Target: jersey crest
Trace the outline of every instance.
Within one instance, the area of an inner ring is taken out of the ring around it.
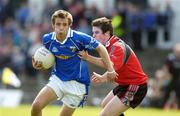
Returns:
[[[70,46],[70,50],[73,52],[76,52],[77,50],[78,49],[74,46]]]
[[[52,48],[52,52],[58,52],[58,50],[55,46]]]

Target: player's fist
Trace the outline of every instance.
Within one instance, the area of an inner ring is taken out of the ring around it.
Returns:
[[[107,77],[106,77],[103,75],[101,75],[97,73],[93,72],[93,74],[91,78],[91,82],[96,83],[102,83],[107,82]]]
[[[38,70],[44,70],[44,68],[42,64],[43,63],[39,61],[35,61],[35,60],[32,56],[32,64],[33,68],[37,69]]]

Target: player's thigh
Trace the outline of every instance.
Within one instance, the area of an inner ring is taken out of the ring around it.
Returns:
[[[73,112],[74,114],[75,108],[72,108],[64,104],[60,113],[60,116],[72,116]]]
[[[33,103],[34,104],[36,104],[41,105],[39,106],[43,108],[44,107],[51,102],[57,99],[58,98],[54,91],[52,90],[54,89],[49,88],[51,87],[46,86],[44,87],[43,87],[36,97]]]
[[[66,104],[65,105],[71,108],[77,108],[81,105],[83,105],[80,103],[84,102],[84,95],[77,95],[69,94],[65,94],[61,101],[64,103],[62,104]]]
[[[101,107],[103,107],[104,108],[109,101],[114,97],[114,95],[112,91],[112,89],[108,94],[103,100],[101,103]]]
[[[129,109],[129,106],[124,105],[117,96],[115,96],[110,100],[112,101],[109,101],[103,109],[101,113],[102,116],[105,116],[103,115],[108,116],[116,116],[122,113],[128,109]]]
[[[77,95],[69,94],[65,94],[63,98],[62,97],[63,107],[61,111],[60,116],[72,116],[72,115],[75,110],[75,109],[79,107],[79,104],[80,106],[82,101],[83,103],[84,95]]]

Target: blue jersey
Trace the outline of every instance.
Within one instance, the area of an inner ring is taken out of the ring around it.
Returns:
[[[52,72],[52,74],[54,74],[60,79],[63,81],[66,81],[75,80],[86,85],[89,85],[90,81],[89,76],[88,66],[86,61],[84,61],[78,56],[78,52],[84,50],[94,50],[99,44],[99,42],[95,40],[95,39],[88,35],[74,30],[69,29],[66,39],[62,42],[60,42],[56,39],[56,35],[55,32],[50,33],[43,36],[43,45],[53,53],[55,57],[56,63]]]

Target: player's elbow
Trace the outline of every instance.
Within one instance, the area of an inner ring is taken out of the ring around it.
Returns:
[[[101,44],[99,44],[97,48],[96,49],[96,50],[99,54],[106,50],[106,48]]]

